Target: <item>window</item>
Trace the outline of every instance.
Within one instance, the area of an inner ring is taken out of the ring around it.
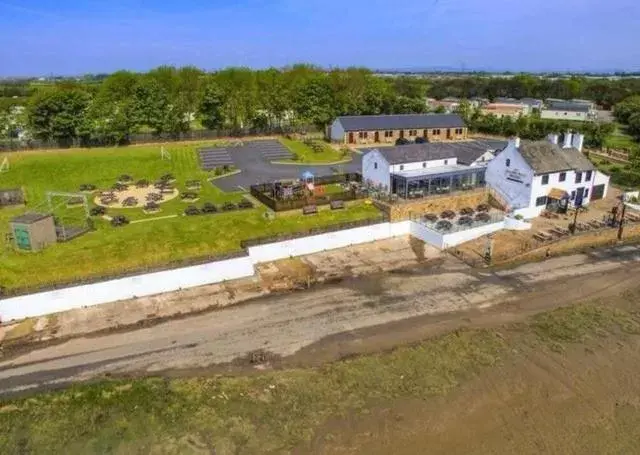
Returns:
[[[436,136],[440,135],[440,129],[434,129],[432,133],[435,137]]]
[[[427,167],[427,163],[425,162],[423,162],[422,165],[423,168],[426,168]]]
[[[561,172],[559,175],[559,182],[563,182],[566,181],[566,172]]]
[[[400,169],[401,171],[404,170],[404,165],[400,165]]]
[[[417,130],[409,130],[409,136],[417,136]]]
[[[570,200],[573,200],[571,201],[575,200],[576,196],[576,191],[574,191],[576,190],[572,191],[570,196]]]
[[[587,189],[589,188],[585,189],[583,196],[586,200],[588,198],[589,194],[589,189]]]
[[[358,134],[360,139],[364,139],[366,137],[364,132],[360,131]]]
[[[587,171],[586,173],[585,180],[586,182],[590,182],[592,178],[592,171]]]
[[[543,197],[538,197],[536,200],[536,206],[543,206],[547,204],[547,197],[545,196],[541,196]]]
[[[549,175],[547,174],[542,176],[541,184],[543,185],[547,185],[549,182]]]
[[[510,167],[510,159],[506,159],[506,162],[505,163],[506,167]]]
[[[378,163],[376,162],[374,162],[374,169],[378,169]]]
[[[444,165],[448,165],[448,160],[444,160]]]
[[[423,136],[426,137],[427,137],[428,133],[428,130],[424,129],[426,130],[423,130]]]
[[[575,181],[575,183],[581,183],[582,181],[582,173],[580,172],[576,172]]]
[[[459,128],[455,129],[455,134],[457,135],[461,135],[463,134],[463,130],[462,128]]]

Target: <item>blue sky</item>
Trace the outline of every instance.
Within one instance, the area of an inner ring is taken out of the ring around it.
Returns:
[[[144,70],[163,64],[192,65],[207,69],[236,65],[256,67],[281,66],[298,62],[307,62],[327,66],[361,65],[375,68],[444,67],[474,69],[547,70],[606,70],[613,69],[640,70],[640,2],[636,0],[266,0],[162,0],[0,0],[0,76],[16,75],[73,74],[109,72],[119,69]]]

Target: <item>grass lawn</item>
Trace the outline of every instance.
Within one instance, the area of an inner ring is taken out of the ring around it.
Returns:
[[[376,209],[360,204],[342,212],[324,212],[315,217],[289,216],[270,221],[263,219],[263,208],[228,213],[193,217],[181,216],[187,204],[178,198],[161,205],[161,213],[145,215],[140,208],[120,209],[108,209],[109,214],[121,213],[133,220],[147,219],[152,221],[115,228],[102,219],[95,219],[96,230],[70,242],[57,244],[37,253],[18,252],[6,243],[0,251],[0,285],[8,290],[23,289],[86,278],[112,275],[120,272],[162,265],[168,262],[181,261],[239,250],[241,240],[348,221],[375,217],[379,215]],[[45,193],[50,190],[75,192],[82,183],[93,184],[103,190],[112,186],[120,174],[129,174],[135,179],[154,180],[167,172],[175,175],[177,188],[184,192],[186,180],[200,180],[202,185],[198,207],[207,202],[221,204],[227,201],[236,202],[243,197],[241,193],[225,193],[206,181],[213,174],[200,170],[195,149],[201,144],[185,145],[176,144],[166,147],[173,158],[169,161],[160,160],[159,146],[149,146],[88,150],[13,153],[9,155],[11,170],[0,175],[0,188],[24,187],[30,210],[46,210]],[[12,217],[24,212],[25,208],[6,208],[0,210],[0,235],[9,231],[8,222]],[[179,214],[176,218],[157,220],[151,219]]]
[[[448,395],[470,381],[533,358],[533,362],[522,374],[536,373],[533,380],[537,400],[550,400],[539,391],[540,365],[552,365],[559,370],[553,377],[555,394],[552,399],[562,399],[571,393],[566,385],[558,391],[566,362],[560,353],[576,348],[587,349],[579,343],[625,340],[640,333],[637,307],[621,310],[598,301],[565,308],[534,317],[526,323],[488,330],[460,330],[414,346],[401,348],[385,354],[365,356],[333,363],[318,368],[277,371],[240,377],[223,376],[182,379],[146,379],[113,381],[72,387],[68,390],[5,402],[0,408],[0,453],[100,453],[253,454],[288,453],[297,447],[296,453],[311,453],[300,448],[313,439],[329,420],[352,415],[354,422],[364,421],[378,409],[393,408],[394,404],[421,403],[428,409],[444,399],[456,404],[455,393],[450,400]],[[535,430],[540,441],[552,436],[580,440],[587,433],[562,431],[542,425]],[[494,382],[474,392],[486,395],[483,407],[502,389],[492,376]],[[410,426],[419,416],[406,413],[400,417],[389,415],[394,427]],[[531,424],[525,412],[512,413],[511,418],[522,419],[524,427]],[[598,415],[600,427],[606,427],[612,411]],[[588,378],[579,378],[576,388],[589,388]],[[633,432],[625,432],[629,448],[634,446]],[[423,450],[404,450],[397,453],[429,453],[429,448]],[[375,419],[369,428],[384,435],[388,428],[375,430]],[[527,383],[520,379],[523,388],[513,394],[525,394]],[[502,447],[511,447],[506,437]],[[604,433],[610,440],[619,436]],[[605,378],[593,377],[594,384]],[[597,429],[584,427],[590,433]],[[632,375],[626,382],[633,383]]]
[[[640,145],[633,138],[633,137],[627,134],[622,126],[618,125],[615,131],[605,139],[604,146],[609,148],[618,149],[632,150],[637,149]]]
[[[316,141],[324,146],[324,147],[322,152],[316,152],[308,145],[301,141],[292,140],[287,138],[280,138],[281,141],[290,151],[296,155],[296,159],[292,160],[285,160],[286,162],[297,163],[317,164],[338,162],[350,159],[349,155],[345,156],[342,152],[333,148],[328,144],[320,140]]]

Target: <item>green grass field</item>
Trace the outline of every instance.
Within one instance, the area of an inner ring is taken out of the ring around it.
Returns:
[[[281,142],[293,153],[296,155],[296,160],[286,160],[292,163],[303,163],[310,164],[315,163],[319,164],[328,163],[333,163],[341,161],[348,160],[350,156],[345,156],[342,152],[335,149],[329,145],[319,140],[318,142],[324,145],[323,152],[316,152],[309,146],[303,142],[289,139],[287,138],[281,138]]]
[[[307,217],[300,215],[278,217],[273,220],[264,220],[262,207],[238,212],[190,217],[182,216],[183,210],[188,204],[178,198],[160,205],[162,210],[159,214],[145,215],[140,208],[122,209],[109,209],[108,214],[122,213],[131,220],[150,220],[114,229],[106,220],[95,219],[96,230],[70,242],[57,244],[37,253],[19,252],[5,242],[0,250],[0,285],[8,290],[27,289],[92,277],[99,277],[203,257],[239,250],[241,240],[379,216],[378,210],[363,204],[358,204],[342,212],[321,212],[317,216]],[[129,174],[135,179],[147,179],[152,181],[167,173],[172,173],[176,178],[176,186],[184,192],[186,180],[200,180],[202,184],[198,206],[208,201],[217,204],[242,199],[241,193],[225,193],[206,181],[212,174],[200,170],[195,149],[202,144],[193,143],[186,145],[170,145],[166,148],[171,154],[171,161],[160,159],[160,146],[147,146],[90,150],[31,152],[9,154],[11,168],[9,172],[0,174],[0,188],[22,187],[25,191],[29,210],[46,210],[45,191],[77,191],[80,184],[93,184],[102,189],[109,189],[121,174]],[[25,208],[6,208],[0,210],[0,233],[8,232],[10,218],[24,212]],[[153,219],[170,215],[179,215],[170,219]]]
[[[608,148],[628,150],[635,150],[639,148],[640,144],[633,139],[633,137],[627,134],[622,126],[618,125],[614,133],[606,137],[604,142],[604,146]]]

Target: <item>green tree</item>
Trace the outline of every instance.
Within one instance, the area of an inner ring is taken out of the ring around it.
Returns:
[[[54,87],[54,89],[40,92],[32,99],[28,107],[28,123],[33,136],[46,141],[53,140],[62,145],[70,145],[79,137],[85,121],[86,111],[90,102],[90,95],[84,90],[77,88]]]
[[[640,111],[635,111],[628,119],[628,132],[636,138],[640,138]]]
[[[228,68],[215,74],[215,80],[222,92],[224,101],[224,116],[232,128],[242,128],[248,125],[250,119],[254,118],[258,110],[257,87],[255,73],[248,68]]]
[[[202,125],[206,128],[211,129],[217,129],[223,126],[224,122],[224,118],[223,111],[225,103],[222,92],[214,80],[209,80],[205,86],[204,91],[198,110]]]
[[[640,112],[640,95],[635,95],[625,99],[619,103],[615,105],[614,114],[617,120],[621,123],[625,124],[629,123],[630,117],[635,113]]]
[[[333,106],[333,98],[330,85],[327,76],[323,74],[315,74],[306,79],[302,84],[298,84],[293,95],[294,103],[294,109],[299,117],[305,122],[311,123],[321,128],[328,124],[336,117],[337,113]]]

